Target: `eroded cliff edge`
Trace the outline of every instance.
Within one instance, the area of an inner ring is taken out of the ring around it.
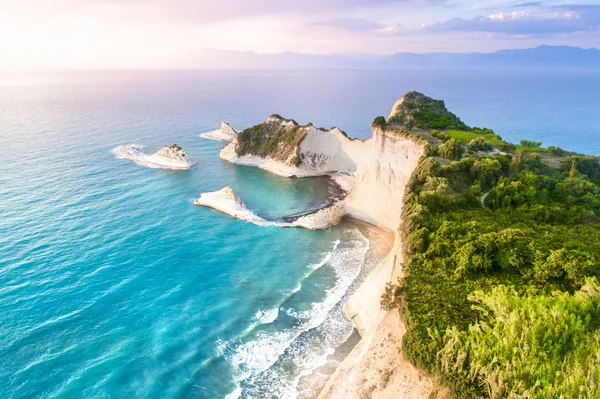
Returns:
[[[401,342],[405,330],[397,311],[387,312],[381,309],[380,301],[387,283],[395,280],[403,275],[403,247],[399,230],[405,193],[407,185],[425,150],[425,144],[418,138],[397,129],[387,129],[374,124],[372,138],[365,141],[350,138],[342,131],[336,128],[328,130],[316,128],[312,125],[300,126],[295,121],[273,114],[264,123],[243,131],[221,151],[220,157],[232,163],[258,167],[279,175],[300,177],[330,175],[348,192],[341,204],[344,215],[363,221],[389,231],[395,237],[391,252],[369,275],[345,306],[345,313],[359,331],[362,339],[340,366],[320,394],[319,398],[400,397],[428,397],[434,390],[433,379],[411,365],[401,354]],[[412,93],[408,93],[394,107],[392,114],[397,113],[399,103],[414,104]],[[404,128],[402,121],[397,121],[397,127]]]

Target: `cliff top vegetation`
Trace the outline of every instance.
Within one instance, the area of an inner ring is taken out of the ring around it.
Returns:
[[[387,309],[398,308],[408,328],[403,343],[405,354],[416,364],[439,376],[457,398],[591,398],[600,397],[600,225],[600,165],[598,158],[568,152],[555,147],[543,148],[539,142],[524,140],[518,145],[508,143],[490,129],[468,128],[426,129],[396,130],[400,134],[416,135],[427,141],[428,148],[412,178],[406,195],[402,226],[408,275],[405,279],[389,285],[381,305]],[[386,131],[399,128],[393,118],[384,122]]]

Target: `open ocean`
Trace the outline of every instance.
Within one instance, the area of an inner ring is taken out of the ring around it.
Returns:
[[[327,196],[328,186],[324,179],[284,179],[253,168],[231,165],[218,159],[221,143],[198,138],[198,134],[216,129],[222,119],[239,129],[261,122],[272,113],[324,127],[338,126],[353,137],[370,138],[370,123],[378,114],[387,116],[394,102],[410,89],[444,100],[449,108],[470,125],[490,127],[507,140],[531,139],[570,150],[600,155],[600,71],[507,72],[447,71],[98,71],[0,75],[0,398],[292,398],[310,394],[311,383],[326,365],[335,366],[359,337],[341,313],[346,296],[381,256],[366,231],[348,222],[324,232],[256,226],[192,204],[201,193],[231,186],[259,216],[274,218],[315,206]],[[179,143],[199,165],[195,170],[177,172],[145,168],[115,157],[110,151],[120,144],[143,144],[149,153],[167,144]]]

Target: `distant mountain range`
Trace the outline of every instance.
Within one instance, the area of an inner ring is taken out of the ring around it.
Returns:
[[[253,52],[245,52],[218,50],[202,50],[178,54],[172,57],[172,67],[210,69],[457,69],[526,68],[583,68],[587,69],[600,68],[600,50],[595,48],[585,49],[577,47],[543,45],[535,48],[502,50],[491,53],[411,53],[405,52],[384,56],[370,54],[348,53],[317,55],[289,52],[274,54],[261,54]]]

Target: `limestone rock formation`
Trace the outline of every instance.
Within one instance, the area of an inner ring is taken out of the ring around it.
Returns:
[[[139,165],[151,168],[157,168],[171,170],[188,170],[194,168],[196,165],[189,157],[187,153],[181,147],[176,144],[164,147],[153,154],[149,155],[143,151],[143,147],[135,144],[128,144],[116,147],[112,152],[118,157],[122,159],[127,159],[133,161]]]
[[[200,137],[213,140],[220,141],[230,141],[234,140],[237,136],[238,132],[225,122],[221,122],[220,128],[216,130],[209,132],[201,134]]]
[[[171,144],[173,145],[163,147],[152,155],[156,157],[162,157],[174,162],[189,164],[191,163],[190,159],[188,155],[185,150],[176,144]]]

